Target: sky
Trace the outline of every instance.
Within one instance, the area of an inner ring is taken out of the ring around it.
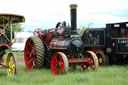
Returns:
[[[128,0],[1,0],[0,11],[0,13],[8,13],[19,14],[24,15],[25,19],[25,23],[21,24],[24,29],[24,31],[34,31],[34,29],[39,28],[46,29],[50,28],[54,28],[58,22],[62,22],[65,21],[70,24],[70,10],[69,5],[72,4],[77,4],[77,26],[78,28],[83,27],[88,27],[88,26],[96,28],[97,27],[105,27],[105,24],[108,23],[120,22],[124,22],[128,21]]]

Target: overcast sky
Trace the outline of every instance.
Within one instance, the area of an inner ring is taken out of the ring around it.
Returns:
[[[25,31],[32,31],[36,28],[40,28],[45,29],[50,28],[54,28],[57,22],[64,21],[68,21],[66,22],[70,23],[70,12],[69,5],[73,3],[74,3],[78,5],[77,12],[77,19],[78,27],[83,27],[83,26],[87,27],[89,25],[87,24],[94,23],[90,25],[93,27],[104,27],[106,23],[128,21],[128,0],[1,0],[0,9],[0,13],[11,13],[24,15],[26,19],[26,21],[23,25]]]

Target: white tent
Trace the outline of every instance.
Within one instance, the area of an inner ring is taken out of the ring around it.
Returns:
[[[16,34],[15,32],[15,37],[14,42],[12,46],[12,51],[24,51],[26,41],[29,37],[33,35],[32,33],[26,32],[17,32]]]

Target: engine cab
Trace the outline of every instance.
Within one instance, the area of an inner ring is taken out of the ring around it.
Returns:
[[[107,24],[106,27],[108,29],[106,29],[108,33],[107,36],[111,37],[112,38],[128,38],[128,22],[125,22],[121,23],[117,23]]]
[[[106,52],[110,54],[128,54],[128,22],[122,22],[120,23],[115,23],[107,24],[106,27],[106,38],[107,36],[106,41],[107,41],[106,46]]]

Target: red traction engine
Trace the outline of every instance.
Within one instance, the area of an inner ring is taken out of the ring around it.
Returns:
[[[84,46],[82,41],[79,36],[78,38],[76,26],[76,9],[77,5],[76,4],[72,4],[71,6],[70,4],[71,12],[71,27],[66,25],[66,22],[61,23],[60,21],[56,26],[56,28],[45,30],[39,29],[39,28],[34,31],[34,34],[35,36],[29,38],[26,43],[24,56],[26,68],[28,70],[35,68],[41,68],[45,66],[50,66],[51,68],[51,70],[54,75],[63,74],[67,72],[69,67],[75,68],[78,66],[79,66],[83,69],[82,70],[90,69],[94,69],[93,70],[98,68],[98,61],[97,57],[95,53],[91,51],[84,51]]]

